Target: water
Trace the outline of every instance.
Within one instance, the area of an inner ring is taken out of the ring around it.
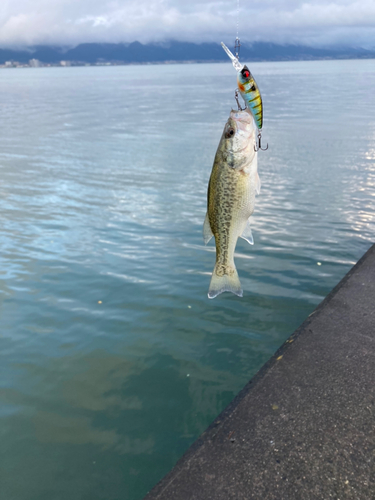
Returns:
[[[8,500],[139,500],[173,465],[178,458],[372,244],[375,232],[375,132],[374,61],[253,63],[251,67],[261,89],[265,106],[264,142],[270,142],[269,151],[258,156],[262,188],[252,221],[255,246],[239,240],[235,259],[244,289],[243,300],[226,293],[211,302],[206,296],[214,260],[214,246],[203,247],[201,231],[205,213],[206,188],[216,147],[232,104],[235,74],[231,64],[19,69],[1,71],[0,174],[1,301],[0,480],[1,497]]]

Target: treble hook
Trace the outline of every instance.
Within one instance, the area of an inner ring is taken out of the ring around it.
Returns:
[[[255,153],[256,152],[260,150],[265,151],[268,149],[268,142],[266,148],[262,148],[261,145],[261,131],[259,131],[257,137],[257,146],[254,146]]]
[[[236,89],[235,92],[235,99],[237,103],[238,109],[240,111],[244,111],[246,108],[247,107],[243,108],[241,107],[238,97],[238,89]]]

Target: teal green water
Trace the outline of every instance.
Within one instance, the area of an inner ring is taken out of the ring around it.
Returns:
[[[239,240],[235,259],[244,290],[243,300],[226,293],[212,301],[206,297],[214,260],[214,246],[203,247],[201,231],[205,213],[206,189],[216,148],[234,99],[235,74],[231,64],[25,69],[1,70],[0,171],[0,299],[1,348],[0,411],[0,497],[9,500],[139,500],[174,464],[181,455],[370,246],[375,238],[375,64],[369,60],[251,64],[264,99],[264,142],[269,142],[269,150],[259,155],[259,172],[263,184],[252,222],[255,246]]]

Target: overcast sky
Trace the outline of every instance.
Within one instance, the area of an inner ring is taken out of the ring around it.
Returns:
[[[237,0],[216,1],[200,0],[0,0],[0,46],[21,46],[39,44],[54,44],[72,46],[84,42],[131,42],[137,40],[143,43],[167,41],[172,39],[195,42],[210,41],[218,42],[222,40],[232,42],[236,35],[237,13]],[[279,43],[296,43],[317,46],[339,44],[358,47],[375,48],[375,0],[303,0],[240,0],[239,34],[242,41],[269,41]]]

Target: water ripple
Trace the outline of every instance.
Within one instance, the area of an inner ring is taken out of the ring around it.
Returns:
[[[268,152],[258,156],[262,188],[251,220],[255,246],[240,240],[234,255],[245,293],[243,299],[225,294],[210,302],[206,294],[215,259],[213,243],[203,246],[202,227],[206,209],[206,190],[214,155],[233,100],[233,69],[230,64],[20,69],[2,72],[0,138],[0,237],[1,373],[2,466],[6,496],[19,500],[58,498],[141,499],[250,378],[370,246],[375,237],[375,174],[374,61],[256,63],[251,67],[262,90],[265,107],[264,140],[270,143]],[[356,101],[347,101],[346,79],[357,89]],[[152,80],[152,106],[145,97]]]

